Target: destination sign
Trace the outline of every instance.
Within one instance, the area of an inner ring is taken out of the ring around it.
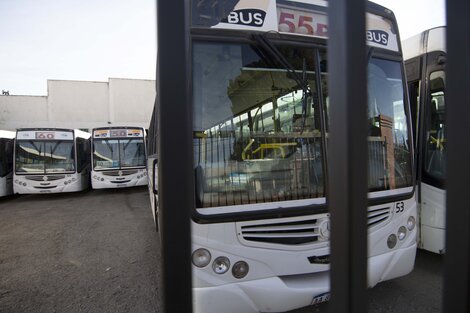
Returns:
[[[285,33],[328,39],[328,27],[327,2],[318,0],[304,1],[293,1],[245,0],[239,0],[232,10],[226,16],[220,16],[219,22],[210,28],[216,28],[261,31],[275,31],[281,33]],[[394,27],[392,21],[382,16],[370,13],[366,13],[366,41],[367,45],[395,51],[398,51],[398,38]]]
[[[95,130],[93,134],[94,138],[120,138],[139,137],[143,137],[143,133],[142,129],[136,129],[138,128],[134,129],[111,129]]]
[[[17,139],[20,140],[72,140],[74,139],[73,132],[61,131],[52,131],[46,130],[42,131],[18,131],[17,135]]]

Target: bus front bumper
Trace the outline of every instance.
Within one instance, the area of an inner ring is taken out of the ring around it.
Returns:
[[[416,256],[417,244],[414,236],[410,245],[391,251],[387,253],[375,256],[369,258],[368,265],[368,286],[373,287],[380,282],[389,280],[409,274],[413,270]]]
[[[212,287],[197,288],[193,288],[194,306],[195,312],[202,313],[247,313],[270,312],[283,312],[311,305],[315,297],[329,292],[329,274],[327,271],[318,273],[306,275],[298,275],[282,277],[273,277]]]
[[[283,277],[274,277],[202,288],[193,288],[194,313],[247,313],[270,312],[284,312],[311,305],[319,298],[328,293],[330,288],[329,271],[311,274],[287,276]],[[411,244],[380,255],[369,257],[368,262],[368,286],[372,287],[380,282],[406,275],[413,270],[416,253],[417,243]]]

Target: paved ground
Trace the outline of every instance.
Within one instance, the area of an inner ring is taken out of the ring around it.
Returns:
[[[156,266],[158,259],[156,241],[146,188],[134,188],[123,190],[97,190],[73,194],[49,195],[25,195],[0,201],[0,312],[10,313],[25,312],[158,312],[158,307],[155,295],[159,292],[156,284],[159,273]]]
[[[404,277],[381,283],[368,291],[368,313],[441,313],[442,274],[443,256],[424,251],[418,250],[415,266],[413,272]],[[317,307],[312,307],[291,311],[291,313],[322,313],[327,312],[328,303]]]
[[[73,194],[16,196],[0,200],[0,313],[47,312],[114,312],[160,312],[158,297],[159,261],[158,249],[146,187],[117,190],[96,190]],[[370,313],[406,313],[440,313],[442,284],[442,256],[419,251],[414,271],[408,276],[379,284],[368,292]],[[327,311],[327,304],[317,307],[311,307],[293,311],[292,313],[322,313]]]

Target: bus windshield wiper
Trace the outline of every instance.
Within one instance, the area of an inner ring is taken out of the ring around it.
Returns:
[[[58,141],[54,146],[53,148],[51,145],[51,156],[52,158],[52,154],[55,153],[55,152],[59,146],[62,142],[63,141]]]
[[[372,55],[374,51],[374,47],[369,47],[368,50],[366,63],[367,65],[369,64],[372,57]]]
[[[304,77],[300,77],[292,66],[286,59],[278,49],[264,36],[260,34],[254,34],[252,37],[262,48],[275,57],[278,62],[290,73],[297,84],[301,87],[303,91],[308,92],[309,96],[311,94],[310,88],[304,78],[305,77],[305,66],[303,69],[303,75]]]
[[[113,150],[112,146],[108,141],[106,138],[104,141],[108,147],[112,155],[113,155]]]
[[[29,142],[36,150],[36,152],[37,150],[40,157],[42,150],[41,152],[41,148],[38,147],[33,140],[29,140]]]
[[[131,142],[133,139],[129,139],[129,141],[124,145],[123,150],[125,151],[126,150],[128,146]]]
[[[306,62],[305,58],[303,59],[302,70],[302,77],[300,77],[296,71],[288,61],[276,47],[270,42],[268,38],[260,34],[254,34],[252,37],[260,46],[270,54],[275,57],[278,62],[290,73],[292,77],[298,85],[302,90],[302,122],[300,134],[301,132],[302,134],[305,126],[307,111],[308,96],[313,96],[307,81],[306,68]]]

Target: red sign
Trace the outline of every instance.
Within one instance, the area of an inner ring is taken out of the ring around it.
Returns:
[[[35,136],[37,140],[38,139],[55,139],[55,133],[53,132],[36,132]]]
[[[278,30],[281,32],[295,33],[304,35],[308,35],[326,38],[328,34],[327,15],[319,12],[301,11],[289,8],[278,6]]]

